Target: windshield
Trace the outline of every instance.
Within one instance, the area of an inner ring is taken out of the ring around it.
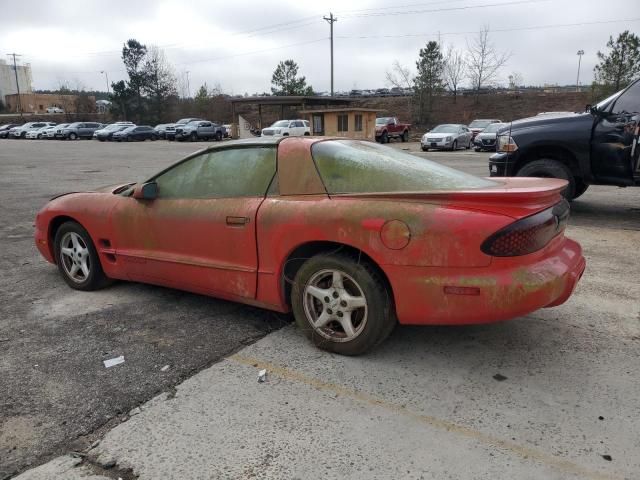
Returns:
[[[329,194],[388,192],[425,192],[437,190],[462,190],[495,187],[497,183],[468,174],[410,154],[370,142],[350,140],[333,140],[319,142],[312,146],[312,155],[317,168]]]
[[[504,124],[500,123],[493,123],[486,127],[482,132],[483,133],[496,133],[500,128],[504,126]]]
[[[376,121],[376,125],[386,125],[391,119],[387,117],[383,117],[381,118],[377,118]]]
[[[126,128],[121,125],[115,124],[110,124],[103,128],[104,131],[116,131]]]
[[[485,128],[492,123],[495,123],[491,120],[474,120],[469,126],[469,128],[480,128],[484,129]]]
[[[185,118],[177,121],[176,124],[186,124],[191,121],[193,121],[193,119],[191,118]]]
[[[289,121],[287,120],[280,120],[282,121],[278,121],[271,125],[271,127],[288,127],[289,123]]]
[[[624,89],[617,92],[596,104],[596,109],[599,110],[605,110],[610,103],[613,101],[622,93]]]
[[[443,125],[439,125],[432,129],[429,133],[457,133],[459,126],[457,125],[449,124],[445,124]]]

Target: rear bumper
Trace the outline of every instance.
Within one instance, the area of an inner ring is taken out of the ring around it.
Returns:
[[[459,269],[428,267],[384,266],[392,286],[398,319],[401,324],[432,325],[457,325],[491,323],[523,316],[541,308],[556,306],[568,301],[585,269],[586,263],[579,244],[564,237],[554,239],[543,251],[520,257],[494,258],[490,267]],[[464,292],[445,293],[445,287],[472,287]]]

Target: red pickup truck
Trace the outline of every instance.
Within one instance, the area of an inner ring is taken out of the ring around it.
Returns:
[[[409,138],[409,132],[410,124],[400,123],[396,117],[382,117],[376,119],[376,126],[375,135],[376,141],[387,144],[390,138],[400,138],[403,142],[407,142]]]

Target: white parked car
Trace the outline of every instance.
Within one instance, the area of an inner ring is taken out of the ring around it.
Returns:
[[[54,125],[49,125],[41,128],[28,131],[25,136],[26,139],[40,139],[47,138],[49,131],[53,131],[57,127]]]
[[[471,148],[472,142],[472,133],[466,125],[458,124],[441,124],[424,134],[421,139],[421,147],[424,152],[430,149],[443,150],[456,150],[459,148],[463,148],[467,149]]]
[[[274,124],[267,128],[262,129],[261,134],[263,136],[310,136],[310,125],[308,121],[299,119],[301,120],[281,120],[274,123]]]
[[[26,138],[27,133],[33,130],[38,130],[42,128],[48,126],[52,126],[56,124],[52,122],[29,122],[17,127],[12,128],[9,132],[9,136],[12,138]]]
[[[65,113],[63,109],[62,108],[53,106],[54,107],[50,107],[46,108],[46,113]]]

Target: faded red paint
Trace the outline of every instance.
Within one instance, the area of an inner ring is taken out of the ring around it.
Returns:
[[[141,200],[111,194],[112,189],[66,195],[49,202],[36,217],[36,245],[46,260],[53,262],[51,224],[59,216],[70,217],[85,227],[96,245],[104,271],[111,278],[153,283],[288,312],[282,271],[289,256],[295,249],[309,242],[326,241],[345,245],[361,250],[379,266],[390,282],[399,322],[407,324],[463,324],[493,322],[524,315],[542,307],[559,305],[569,298],[586,265],[579,245],[559,234],[542,250],[525,256],[498,258],[486,255],[479,249],[484,239],[516,220],[559,203],[564,182],[547,179],[505,179],[502,186],[479,191],[327,196],[309,152],[314,138],[289,138],[278,145],[278,170],[280,195],[254,198],[191,200]],[[248,219],[245,224],[227,223],[226,217]],[[471,287],[478,295],[454,294],[471,290],[455,287]]]

